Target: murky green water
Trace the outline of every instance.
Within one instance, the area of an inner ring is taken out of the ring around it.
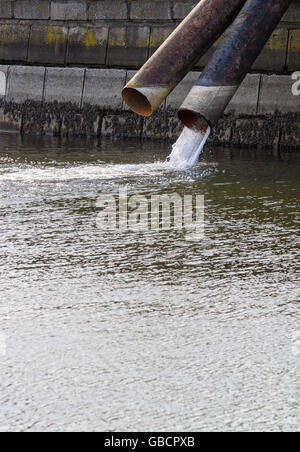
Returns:
[[[161,163],[170,151],[165,144],[115,143],[99,143],[76,140],[62,141],[54,139],[3,135],[0,139],[1,241],[0,368],[1,373],[0,426],[1,430],[200,431],[226,430],[283,431],[299,430],[299,362],[300,358],[299,279],[299,233],[300,157],[296,154],[274,155],[268,151],[230,150],[222,149],[208,150],[194,171],[172,173]],[[133,193],[146,195],[170,192],[205,195],[206,233],[202,242],[188,242],[182,231],[135,233],[103,232],[96,228],[97,209],[95,203],[99,194],[108,193],[125,186]]]

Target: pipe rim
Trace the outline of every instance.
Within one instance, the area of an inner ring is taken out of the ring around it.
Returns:
[[[124,100],[131,110],[140,115],[146,117],[152,116],[153,110],[151,104],[147,97],[137,89],[130,87],[125,87],[122,92],[123,101]]]
[[[201,114],[191,110],[187,109],[182,109],[178,111],[178,117],[185,127],[202,133],[207,131],[207,128],[210,127],[212,128],[212,125],[209,120],[208,120],[202,115]]]

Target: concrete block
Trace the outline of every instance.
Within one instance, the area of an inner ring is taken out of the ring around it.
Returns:
[[[191,89],[200,77],[201,73],[199,72],[189,72],[186,76],[174,90],[168,97],[166,101],[166,106],[167,110],[174,110],[172,111],[178,110],[184,100],[189,93]]]
[[[197,4],[199,2],[196,0],[176,0],[172,3],[174,3],[173,10],[173,18],[176,20],[180,20],[185,18],[192,10]]]
[[[43,107],[41,117],[42,123],[41,132],[47,135],[52,135],[59,136],[61,132],[62,114],[56,104],[44,104]],[[23,128],[24,126],[24,121],[23,123]]]
[[[284,76],[270,75],[272,76],[263,75],[262,80],[260,94],[258,114],[273,114],[277,112],[284,113],[296,113],[300,111],[300,96],[293,95],[292,90],[293,84],[296,82],[289,76]]]
[[[288,29],[276,29],[273,33],[270,39],[260,55],[257,59],[252,68],[252,70],[277,71],[283,71],[286,66],[287,49],[288,41]]]
[[[15,19],[31,19],[46,20],[50,18],[50,0],[17,0],[15,3],[14,14]]]
[[[237,119],[232,129],[232,135],[228,141],[228,144],[232,144],[236,146],[242,146],[268,148],[278,149],[279,145],[280,138],[281,132],[281,128],[280,124],[274,126],[274,119],[271,124],[266,120],[260,120],[256,118],[251,119]]]
[[[208,139],[208,143],[211,144],[219,144],[226,145],[230,144],[232,136],[232,117],[230,121],[226,117],[222,117],[218,122],[216,126],[213,129]]]
[[[93,27],[79,26],[69,28],[69,35],[67,55],[67,63],[79,64],[105,65],[106,59],[108,35],[108,27],[104,26]]]
[[[299,149],[300,147],[300,134],[299,117],[297,121],[296,117],[295,120],[290,123],[288,123],[284,125],[280,141],[280,148],[287,149]]]
[[[85,72],[85,69],[77,68],[46,68],[46,75],[44,95],[44,101],[49,102],[70,103],[80,107],[81,105],[82,96]]]
[[[122,110],[122,105],[123,103],[121,95],[122,88],[124,87],[126,78],[126,70],[98,69],[87,69],[86,72],[83,100],[83,105],[97,105],[99,108],[107,110]]]
[[[153,139],[162,140],[176,140],[179,136],[183,129],[183,125],[177,117],[175,113],[170,114],[169,112],[158,111],[148,118],[144,118],[143,131],[143,138],[148,139],[155,140]]]
[[[150,26],[122,26],[120,27],[111,27],[109,35],[109,40],[107,60],[107,64],[110,66],[140,67],[145,63],[148,57],[148,53],[150,38]]]
[[[296,30],[290,30],[289,32],[289,36],[288,55],[287,62],[288,70],[291,71],[296,71],[300,70],[300,28]]]
[[[130,18],[134,20],[171,20],[172,18],[171,9],[171,5],[169,0],[154,0],[150,1],[140,0],[131,0]]]
[[[97,137],[101,134],[100,127],[101,117],[98,115],[92,116],[89,114],[87,118],[84,114],[78,113],[69,113],[64,115],[62,119],[61,136],[74,136],[93,137]]]
[[[49,64],[64,64],[65,60],[66,49],[68,34],[68,28],[63,26],[43,25],[33,25],[29,42],[29,47],[28,58],[29,62],[33,62]]]
[[[66,113],[62,119],[61,135],[64,136],[81,136],[83,133],[83,127],[84,119],[82,114],[78,112],[71,112],[73,111]]]
[[[128,70],[126,73],[126,79],[125,83],[127,84],[137,73],[139,71],[135,70]]]
[[[300,2],[297,0],[298,1],[294,1],[284,16],[282,20],[282,22],[295,23],[299,23],[300,21]]]
[[[257,113],[259,94],[260,85],[261,77],[259,74],[248,74],[235,95],[227,108],[225,113],[232,113],[236,115],[242,115],[242,114],[255,116]]]
[[[94,107],[88,106],[87,108],[83,108],[82,111],[83,116],[84,120],[83,119],[82,129],[85,135],[85,136],[92,137],[99,137],[101,133],[101,126],[102,118],[103,114],[102,113],[99,109],[98,107]]]
[[[0,0],[0,17],[1,19],[6,18],[12,18],[13,16],[12,6],[12,2],[7,0]]]
[[[176,141],[182,132],[183,130],[183,126],[182,122],[178,119],[177,115],[173,115],[175,116],[169,116],[168,119],[167,126],[168,124],[167,134],[166,138],[170,141]],[[171,152],[171,147],[170,150]]]
[[[62,120],[60,116],[59,118],[54,111],[54,113],[46,111],[44,114],[44,119],[43,124],[42,133],[47,135],[60,136],[61,132],[61,124]]]
[[[61,125],[61,112],[56,108],[55,104],[45,105],[46,104],[38,105],[33,104],[29,104],[24,106],[23,122],[22,127],[23,132],[27,134],[35,134],[60,135]]]
[[[88,11],[88,20],[108,20],[113,19],[111,20],[127,19],[128,15],[127,8],[127,4],[126,0],[113,1],[111,0],[104,0],[100,1],[95,1],[91,2]]]
[[[87,4],[86,0],[77,0],[55,1],[51,0],[51,19],[54,20],[87,20]]]
[[[107,138],[113,139],[136,138],[140,137],[142,132],[143,118],[136,115],[136,114],[129,112],[131,113],[124,113],[121,115],[110,115],[104,116],[102,123],[101,136]]]
[[[10,69],[8,80],[7,97],[7,101],[11,101],[15,103],[21,104],[28,100],[40,102],[42,101],[44,84],[45,68],[40,67],[18,66],[12,66]]]
[[[155,26],[151,28],[150,43],[149,53],[149,57],[153,55],[155,52],[171,34],[174,30],[176,26],[175,25],[173,26]]]
[[[1,107],[0,110],[0,132],[13,132],[18,133],[21,131],[22,125],[22,115],[20,111],[18,110],[11,111],[9,110],[5,107]]]
[[[2,99],[6,96],[7,92],[8,82],[7,84],[8,78],[8,76],[10,67],[6,65],[0,65],[0,99]]]
[[[30,27],[25,25],[13,24],[0,24],[0,60],[7,61],[26,61],[27,59],[28,44]]]

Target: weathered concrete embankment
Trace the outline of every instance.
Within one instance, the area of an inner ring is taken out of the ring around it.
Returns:
[[[0,0],[0,63],[7,64],[67,66],[110,67],[133,69],[141,67],[150,56],[198,2],[197,0],[46,0]],[[253,70],[259,72],[292,72],[300,69],[300,0],[295,0],[253,66]],[[204,67],[214,49],[213,47],[195,66],[196,71]]]
[[[0,129],[15,132],[123,138],[133,138],[175,140],[182,127],[176,116],[176,111],[201,71],[214,49],[209,51],[168,99],[163,106],[152,118],[144,119],[128,111],[119,94],[125,83],[159,46],[198,1],[196,0],[83,0],[0,0],[0,70],[6,75],[0,84],[4,90],[0,98]],[[293,148],[300,148],[300,96],[292,95],[292,87],[295,83],[290,74],[300,69],[300,1],[296,0],[293,4],[274,33],[229,107],[211,138],[212,142],[225,144]]]
[[[54,68],[15,66],[0,66],[0,71],[6,74],[7,79],[6,94],[1,97],[0,120],[0,129],[12,132],[51,134],[70,136],[77,135],[116,138],[133,138],[175,140],[182,128],[175,112],[199,76],[198,72],[191,72],[168,98],[163,106],[153,117],[144,119],[129,111],[120,95],[121,89],[134,72],[114,69]],[[214,143],[240,145],[292,148],[300,148],[300,96],[293,95],[292,88],[295,82],[290,76],[249,74],[231,103],[211,138]]]

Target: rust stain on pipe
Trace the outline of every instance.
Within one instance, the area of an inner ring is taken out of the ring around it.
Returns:
[[[267,42],[275,28],[293,0],[248,0],[231,26],[198,81],[185,100],[178,113],[180,120],[189,128],[200,129],[205,124],[212,126],[217,122]]]
[[[194,66],[234,19],[246,0],[201,0],[200,2],[154,54],[123,90],[122,95],[124,100],[132,110],[143,116],[150,116],[177,85]]]

